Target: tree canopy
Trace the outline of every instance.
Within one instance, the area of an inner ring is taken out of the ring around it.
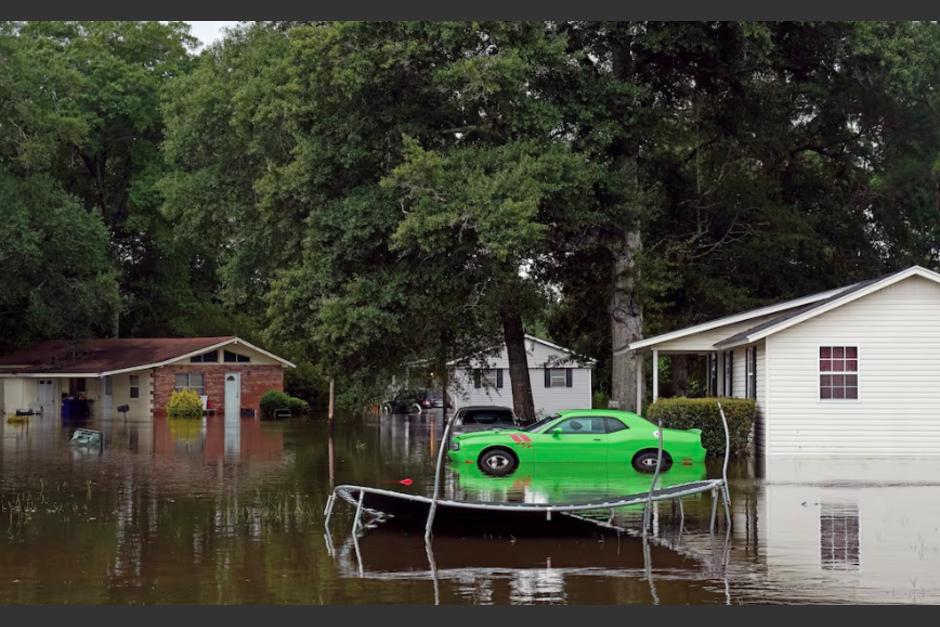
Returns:
[[[330,376],[359,401],[373,399],[395,374],[418,367],[440,372],[447,362],[483,355],[506,342],[512,369],[525,369],[524,332],[535,328],[600,362],[595,384],[618,400],[630,399],[640,361],[623,348],[637,337],[842,284],[915,263],[937,268],[940,233],[938,198],[940,25],[922,22],[560,22],[247,23],[198,53],[184,23],[98,22],[4,23],[0,29],[0,256],[7,273],[0,299],[4,348],[47,337],[237,333],[261,340],[305,365],[299,385],[314,386]]]

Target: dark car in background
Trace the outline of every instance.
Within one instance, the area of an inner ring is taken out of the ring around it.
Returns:
[[[408,413],[416,413],[437,408],[442,408],[444,404],[444,397],[441,391],[422,389],[401,390],[391,399],[382,404],[382,411],[387,414]],[[453,406],[448,398],[448,408]]]
[[[519,428],[520,424],[511,408],[500,406],[467,406],[459,408],[454,417],[452,428],[452,432],[456,434],[498,429],[514,429]]]

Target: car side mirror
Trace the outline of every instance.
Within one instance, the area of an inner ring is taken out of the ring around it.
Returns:
[[[557,438],[558,437],[562,434],[562,429],[559,427],[557,427],[551,430],[551,434],[552,436]]]

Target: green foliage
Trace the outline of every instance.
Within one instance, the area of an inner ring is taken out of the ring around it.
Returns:
[[[601,390],[593,391],[592,398],[592,408],[597,409],[603,409],[608,408],[609,404],[609,395],[605,391]]]
[[[302,399],[291,396],[284,392],[274,390],[270,390],[261,397],[260,404],[262,418],[270,419],[275,417],[276,410],[281,409],[289,409],[292,416],[298,416],[308,413],[310,408],[308,403]]]
[[[732,454],[740,454],[746,451],[752,428],[757,417],[756,401],[749,399],[725,398],[687,398],[679,397],[659,399],[646,408],[645,418],[655,423],[661,422],[664,427],[682,429],[697,428],[702,430],[702,442],[710,456],[723,456],[725,447],[725,437],[717,402],[720,401],[728,423]]]
[[[171,418],[200,418],[203,414],[201,400],[199,396],[194,390],[188,389],[174,391],[171,395],[166,407],[167,415]]]

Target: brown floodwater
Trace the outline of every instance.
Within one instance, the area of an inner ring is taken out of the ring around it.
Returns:
[[[327,534],[322,513],[332,485],[349,482],[430,495],[440,422],[433,417],[398,416],[337,419],[332,435],[322,418],[272,423],[211,417],[199,421],[117,417],[70,424],[54,418],[32,417],[23,424],[0,423],[0,603],[348,604],[353,603],[473,604],[727,603],[940,602],[940,461],[768,464],[767,478],[758,480],[745,461],[732,466],[733,529],[709,535],[710,498],[705,494],[684,499],[682,512],[672,503],[659,503],[653,514],[653,533],[647,545],[634,534],[606,535],[590,532],[564,537],[490,537],[474,531],[438,533],[428,548],[420,530],[405,532],[380,524],[355,538],[351,533],[353,510],[339,502]],[[570,464],[522,469],[507,479],[488,479],[470,470],[447,467],[442,489],[447,497],[538,502],[572,500],[639,491],[650,479],[631,470],[603,465]],[[71,447],[68,439],[78,425],[102,430],[106,438],[102,449]],[[719,475],[720,467],[675,468],[672,482]],[[643,508],[620,511],[616,523],[638,531]]]

